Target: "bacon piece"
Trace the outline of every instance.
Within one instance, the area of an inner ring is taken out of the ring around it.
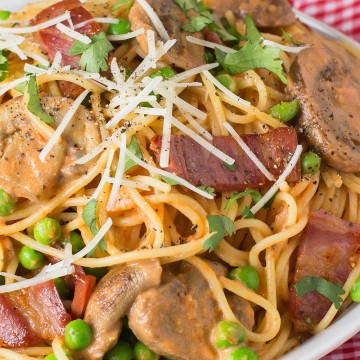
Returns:
[[[0,331],[0,339],[6,347],[11,347],[28,346],[37,343],[41,339],[52,340],[63,336],[66,324],[71,320],[70,315],[65,310],[53,281],[52,280],[28,288],[0,295],[0,316],[1,320]]]
[[[52,26],[39,31],[38,33],[41,49],[47,53],[52,62],[58,50],[62,55],[62,66],[70,65],[73,68],[79,68],[80,55],[76,56],[72,56],[68,54],[70,48],[76,40],[66,35],[56,28],[56,26]],[[91,14],[84,8],[78,0],[63,0],[43,10],[30,21],[31,26],[32,25],[38,24],[63,14],[63,13],[70,10],[71,20],[74,25],[84,22],[93,18]],[[91,38],[96,34],[102,31],[100,26],[96,21],[92,21],[77,29],[76,31]],[[65,95],[75,98],[80,95],[83,89],[79,86],[69,82],[61,81],[60,85]],[[62,23],[67,26],[69,26],[68,20]]]
[[[212,31],[210,31],[206,26],[202,32],[204,36],[204,40],[212,42],[217,44],[222,45],[224,44],[219,35]]]
[[[294,283],[299,282],[303,278],[307,276],[321,277],[335,284],[343,285],[347,279],[360,253],[360,226],[326,213],[321,210],[311,214],[309,220],[308,224],[302,235],[300,245],[297,252],[297,257],[294,278]],[[314,325],[320,322],[332,304],[327,298],[315,291],[310,292],[301,298],[298,298],[293,285],[290,290],[290,304],[293,323],[294,327],[297,332],[310,331]]]
[[[236,164],[236,171],[230,171],[223,162],[189,137],[184,135],[172,135],[171,138],[169,166],[166,170],[174,173],[196,186],[205,185],[213,188],[217,191],[241,191],[267,184],[268,180],[241,148],[232,137],[228,136],[213,137],[213,145],[234,159]],[[277,178],[284,170],[296,149],[298,143],[295,129],[284,127],[272,130],[265,134],[256,134],[241,136],[245,142],[269,171]],[[157,136],[152,139],[151,149],[155,152],[158,163],[159,161],[161,146],[161,136]],[[300,167],[299,162],[287,179],[290,183],[300,180]]]

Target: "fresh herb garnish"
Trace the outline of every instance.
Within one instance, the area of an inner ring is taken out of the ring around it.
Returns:
[[[237,169],[237,165],[235,161],[232,165],[231,165],[225,162],[223,162],[223,165],[231,171],[233,172]]]
[[[160,175],[161,179],[170,185],[179,185],[181,184],[177,181],[165,176],[161,175],[161,177]]]
[[[305,43],[298,41],[293,40],[293,38],[283,29],[281,29],[283,36],[287,42],[297,46],[301,46],[306,44]]]
[[[7,76],[8,72],[8,60],[6,54],[1,49],[0,51],[0,82],[4,80]]]
[[[40,96],[39,98],[38,88],[35,76],[31,76],[27,84],[28,88],[28,92],[29,98],[27,105],[28,110],[33,114],[38,117],[44,122],[48,124],[52,124],[55,122],[54,121],[53,117],[44,111],[41,105]]]
[[[334,305],[336,309],[339,309],[343,300],[339,295],[345,294],[344,289],[340,286],[326,280],[321,277],[306,276],[294,285],[296,291],[299,298],[301,298],[306,294],[312,291],[316,291],[330,300]]]
[[[111,11],[114,11],[119,8],[125,5],[129,5],[129,9],[133,4],[134,0],[120,0],[118,1],[112,6]]]
[[[259,202],[262,198],[261,194],[257,191],[253,190],[246,190],[246,191],[235,194],[232,195],[227,201],[225,205],[224,210],[227,211],[233,201],[237,201],[242,198],[246,196],[246,195],[250,195],[255,203]]]
[[[113,48],[113,47],[106,37],[105,32],[101,32],[98,34],[94,35],[92,39],[90,44],[86,44],[80,41],[76,41],[69,50],[69,55],[81,55],[80,61],[80,65],[81,69],[90,72],[98,73],[101,70],[105,71],[109,69],[107,63],[109,53]]]
[[[197,187],[199,188],[198,189],[202,190],[209,194],[210,195],[215,197],[216,195],[214,188],[206,186],[207,185],[201,185]]]
[[[247,25],[246,36],[248,40],[244,46],[234,53],[227,53],[215,47],[215,54],[218,62],[229,74],[236,74],[258,68],[262,68],[270,71],[279,77],[284,84],[287,84],[287,79],[283,71],[283,61],[279,59],[280,49],[273,47],[262,45],[262,38],[255,26],[251,18],[247,15],[246,22]]]
[[[214,251],[216,247],[217,247],[219,243],[226,235],[231,236],[236,233],[236,228],[234,223],[229,217],[222,215],[207,215],[207,219],[209,227],[209,232],[214,234],[204,242],[203,247],[205,249],[210,251],[208,252]]]
[[[213,22],[213,21],[208,18],[204,16],[195,16],[197,17],[193,17],[190,21],[190,23],[184,26],[183,27],[184,30],[192,33],[195,32],[203,30],[204,28]]]
[[[143,156],[138,142],[135,136],[132,136],[131,140],[127,149],[138,158],[143,159]],[[125,161],[124,171],[126,172],[138,164],[135,162],[130,158],[126,156]]]
[[[249,207],[245,206],[242,212],[242,217],[245,218],[254,218],[254,214],[252,212]]]
[[[85,223],[88,227],[93,235],[96,236],[98,232],[98,229],[96,225],[96,215],[97,201],[96,199],[92,199],[84,208],[83,210],[82,217]],[[101,251],[104,253],[107,247],[106,244],[104,237],[103,237],[98,244]],[[87,257],[94,257],[95,253],[95,248],[87,254]]]

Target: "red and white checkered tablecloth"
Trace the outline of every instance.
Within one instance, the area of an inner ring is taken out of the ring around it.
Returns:
[[[344,33],[360,42],[360,0],[290,0],[294,8],[295,8],[336,28]],[[341,346],[320,360],[351,360],[360,359],[360,332],[358,334]]]

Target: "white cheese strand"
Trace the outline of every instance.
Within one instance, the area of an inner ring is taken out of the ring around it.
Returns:
[[[43,162],[45,162],[46,157],[51,150],[52,148],[57,142],[63,132],[80,106],[82,102],[89,93],[89,91],[85,90],[84,90],[74,102],[58,126],[48,142],[45,146],[41,151],[39,157],[39,159]]]
[[[172,118],[173,104],[172,99],[174,96],[174,91],[171,91],[171,97],[170,97],[166,99],[165,114],[163,123],[163,127],[162,142],[160,153],[160,161],[159,163],[160,167],[165,168],[169,166],[170,152],[171,129],[172,122]]]
[[[65,13],[61,15],[44,22],[33,26],[25,27],[15,27],[11,28],[4,27],[0,27],[0,33],[19,34],[32,33],[55,25],[61,22],[68,20],[70,17],[70,13],[71,12],[67,11]]]
[[[238,144],[243,150],[245,153],[265,176],[268,180],[273,181],[275,181],[275,178],[261,162],[248,146],[235,130],[229,123],[225,122],[223,125],[229,132],[233,137]]]
[[[194,68],[180,73],[171,78],[171,81],[174,82],[180,82],[185,80],[189,78],[199,74],[205,71],[206,70],[211,70],[219,66],[219,64],[217,63],[210,63],[212,64],[207,64],[199,66]]]
[[[214,140],[213,139],[213,137],[211,133],[209,132],[196,121],[190,114],[186,112],[181,109],[179,109],[179,110],[187,121],[188,121],[190,125],[191,125],[202,135],[207,139],[210,141]]]
[[[262,198],[259,202],[254,205],[250,210],[253,214],[257,213],[275,194],[277,192],[281,185],[286,179],[290,174],[296,165],[301,155],[302,149],[302,145],[298,145],[289,163],[283,172],[278,179],[269,190]]]
[[[119,20],[120,19],[115,18],[103,17],[94,17],[96,18],[89,19],[73,26],[74,30],[78,29],[88,24],[89,23],[94,22],[108,24],[118,24]]]
[[[87,36],[80,33],[68,27],[61,23],[57,23],[59,24],[56,24],[56,28],[63,33],[72,38],[76,40],[86,44],[90,44],[91,43],[91,39]]]
[[[148,48],[148,52],[150,63],[150,67],[154,69],[156,68],[156,52],[155,39],[155,35],[154,31],[150,30],[148,30],[147,33]]]
[[[263,40],[263,45],[264,45],[277,48],[283,51],[290,53],[298,53],[305,49],[310,48],[310,46],[306,45],[307,46],[302,46],[296,47],[283,45],[270,40],[265,40],[267,39]]]
[[[148,3],[144,0],[137,0],[138,4],[141,6],[148,16],[157,31],[162,38],[167,41],[170,40],[168,33],[157,14]]]
[[[4,85],[0,87],[0,96],[1,96],[18,85],[29,80],[30,77],[28,76],[24,76],[9,83],[5,83]]]
[[[133,154],[127,149],[126,151],[126,155],[139,165],[150,172],[153,173],[159,174],[159,175],[167,177],[175,181],[193,191],[201,195],[206,198],[211,199],[215,198],[214,197],[206,192],[196,187],[190,183],[183,179],[178,176],[168,172],[161,169],[159,169],[148,164],[137,157]]]
[[[217,48],[227,53],[234,53],[237,51],[233,49],[219,44],[207,41],[191,36],[186,36],[186,40],[191,43],[214,49]]]
[[[45,67],[49,67],[50,65],[49,61],[44,58],[41,56],[37,54],[27,50],[22,50],[25,55],[26,56],[33,59],[39,63],[41,65]]]
[[[110,41],[122,41],[134,38],[144,33],[144,30],[145,29],[141,28],[135,31],[124,34],[118,35],[107,35],[107,39]]]
[[[248,101],[247,101],[236,95],[228,89],[215,78],[208,70],[204,70],[203,73],[207,78],[209,81],[213,83],[216,87],[227,95],[236,103],[242,106],[249,106],[252,104]]]

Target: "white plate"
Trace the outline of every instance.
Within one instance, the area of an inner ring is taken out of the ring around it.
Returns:
[[[301,345],[297,347],[292,351],[283,356],[280,360],[316,360],[320,358],[335,349],[360,331],[360,304],[353,304],[330,326],[322,332],[312,337]],[[360,51],[360,44],[336,30],[311,17],[300,12],[296,11],[297,16],[301,21],[317,31],[328,37],[337,41],[341,41],[346,46],[355,48]],[[0,9],[14,11],[28,3],[35,2],[39,0],[0,0]]]

